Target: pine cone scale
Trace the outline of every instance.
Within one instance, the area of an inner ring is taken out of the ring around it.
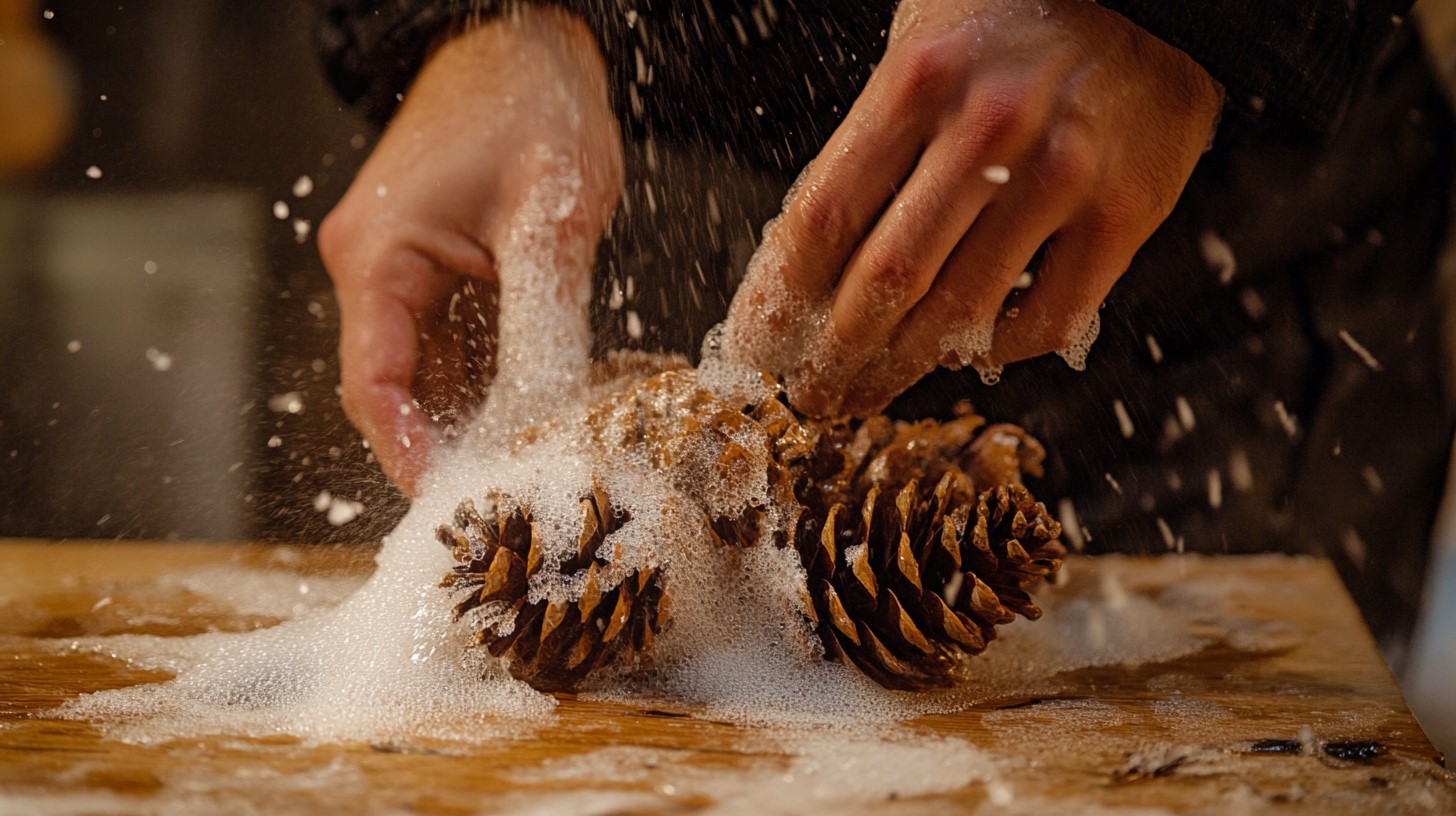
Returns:
[[[836,588],[847,609],[857,615],[867,615],[875,612],[879,591],[878,581],[869,561],[869,545],[861,543],[847,571],[836,571],[837,583]]]
[[[978,627],[971,624],[947,605],[942,597],[934,592],[928,591],[922,594],[922,603],[926,610],[926,620],[929,629],[936,637],[953,641],[969,654],[977,654],[985,648],[985,640]]]
[[[633,601],[632,586],[628,582],[617,587],[614,607],[602,632],[601,639],[604,644],[611,644],[626,628],[631,616]]]
[[[910,662],[917,662],[937,654],[937,650],[920,630],[902,604],[894,591],[887,589],[883,594],[877,607],[877,618],[880,625],[876,628],[882,642],[890,646],[897,655]]]
[[[823,609],[818,610],[821,620],[826,621],[839,636],[849,640],[855,646],[860,645],[859,636],[853,619],[845,608],[833,586],[827,581],[821,581],[819,589],[819,596],[822,600]]]
[[[898,578],[901,586],[913,589],[917,594],[923,590],[919,563],[912,550],[909,535],[902,532],[900,538],[895,563],[895,574]]]

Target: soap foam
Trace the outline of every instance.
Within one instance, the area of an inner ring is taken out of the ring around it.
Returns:
[[[1088,356],[1101,330],[1100,314],[1095,308],[1087,313],[1073,318],[1072,325],[1080,327],[1076,335],[1077,339],[1067,347],[1056,352],[1074,371],[1085,371]]]
[[[560,239],[577,202],[581,176],[567,162],[557,162],[557,171],[531,196],[512,222],[511,239],[497,254],[502,283],[500,370],[480,419],[453,444],[438,444],[432,471],[422,481],[422,496],[383,545],[375,573],[359,591],[334,606],[301,608],[278,598],[288,622],[249,633],[213,633],[187,638],[104,637],[75,645],[177,674],[170,682],[89,694],[62,707],[59,715],[96,721],[112,737],[146,744],[206,734],[292,735],[311,742],[406,739],[493,740],[548,721],[555,701],[512,679],[501,663],[473,645],[471,626],[453,622],[453,594],[437,585],[455,563],[433,534],[466,497],[484,505],[498,495],[529,506],[543,543],[543,567],[529,586],[531,600],[575,600],[583,593],[581,575],[560,575],[557,568],[575,548],[584,498],[598,484],[625,515],[600,551],[610,562],[601,579],[608,588],[640,568],[661,569],[674,602],[673,626],[657,641],[657,670],[648,678],[601,676],[588,694],[614,699],[673,699],[709,716],[756,724],[861,726],[960,708],[972,702],[1046,683],[1057,672],[1082,666],[1162,659],[1200,647],[1181,617],[1145,598],[1104,590],[1101,597],[1048,598],[1043,622],[1007,626],[985,656],[972,660],[969,683],[947,693],[917,694],[884,690],[851,667],[825,662],[805,617],[802,570],[794,552],[768,543],[795,522],[752,453],[765,443],[751,427],[734,440],[750,452],[742,474],[724,480],[690,468],[719,452],[707,438],[674,442],[673,454],[686,470],[662,466],[661,452],[641,443],[608,444],[616,423],[637,422],[639,409],[671,415],[702,397],[693,388],[672,390],[584,423],[587,406],[622,397],[620,382],[590,383],[585,285],[592,253]],[[766,386],[745,360],[802,349],[802,344],[746,335],[730,317],[699,375],[713,397],[733,410],[762,396]],[[729,550],[715,543],[704,524],[705,512],[728,517],[750,510],[764,514],[759,545]],[[828,307],[808,309],[779,292],[761,303],[738,299],[771,319],[802,314],[788,334],[803,337],[823,328]],[[772,288],[784,257],[769,229],[749,280]],[[972,332],[970,352],[989,344],[984,332]],[[466,624],[489,625],[488,610]]]
[[[555,702],[509,677],[501,665],[471,645],[469,632],[454,624],[449,594],[436,586],[454,562],[433,537],[435,526],[449,519],[462,496],[481,497],[487,474],[539,507],[541,519],[555,531],[566,530],[576,517],[579,486],[589,480],[589,464],[571,451],[539,446],[531,455],[512,457],[513,442],[525,427],[581,413],[587,387],[589,336],[586,319],[592,250],[568,231],[580,205],[581,172],[568,161],[538,147],[534,157],[550,170],[510,221],[509,238],[496,254],[502,280],[498,376],[481,421],[458,446],[436,445],[441,462],[423,486],[424,493],[382,547],[374,575],[361,590],[333,608],[247,634],[208,634],[186,639],[114,639],[76,644],[177,673],[172,682],[89,694],[60,708],[60,716],[103,721],[114,738],[147,743],[217,733],[257,736],[287,734],[318,742],[411,738],[487,741],[548,715]],[[544,587],[543,592],[565,592],[570,588]]]
[[[185,638],[120,637],[79,645],[132,660],[137,666],[176,672],[176,678],[168,683],[118,689],[84,696],[59,710],[63,717],[104,721],[106,731],[115,739],[146,744],[211,734],[257,737],[288,734],[313,742],[366,741],[410,737],[477,741],[500,737],[506,720],[540,721],[551,711],[551,701],[512,679],[477,650],[468,649],[464,633],[452,624],[447,595],[434,587],[451,562],[443,547],[421,547],[442,507],[428,500],[420,502],[380,551],[378,569],[364,587],[337,606],[310,613],[277,626],[248,633],[214,633]]]
[[[827,350],[831,292],[810,293],[791,286],[787,280],[788,253],[779,226],[781,215],[770,221],[763,229],[761,244],[750,259],[745,276],[730,306],[729,313],[719,333],[721,360],[731,366],[748,369],[760,369],[791,377],[807,364],[814,365],[814,348]],[[770,327],[771,331],[762,331],[760,327]]]
[[[995,325],[992,320],[977,322],[963,322],[950,327],[941,338],[940,347],[943,363],[954,371],[966,365],[973,365],[987,356],[991,351]]]
[[[728,773],[700,765],[678,752],[632,747],[609,748],[566,759],[548,760],[520,781],[547,786],[611,779],[619,783],[650,785],[656,794],[614,794],[616,809],[599,810],[598,799],[581,799],[579,792],[545,797],[538,793],[523,794],[499,804],[503,813],[550,813],[581,812],[578,803],[591,803],[594,812],[656,811],[680,803],[709,801],[705,807],[695,803],[693,811],[720,816],[825,812],[844,814],[884,812],[886,801],[950,793],[981,784],[989,788],[1002,786],[1012,763],[981,750],[959,738],[922,736],[907,729],[886,729],[877,735],[806,732],[759,734],[741,740],[737,747],[745,756],[760,755]]]
[[[591,340],[587,310],[591,295],[590,271],[595,242],[583,240],[572,220],[580,217],[582,174],[571,162],[538,145],[534,159],[553,170],[545,174],[510,221],[509,237],[494,258],[500,271],[500,310],[496,376],[484,414],[493,417],[489,427],[477,427],[477,437],[490,444],[521,428],[550,419],[561,408],[560,403],[580,400],[586,384]],[[481,433],[493,429],[503,433]]]

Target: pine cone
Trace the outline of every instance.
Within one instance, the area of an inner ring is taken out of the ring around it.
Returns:
[[[996,626],[1011,622],[1017,613],[1034,620],[1042,615],[1026,590],[1058,570],[1065,552],[1057,540],[1059,526],[1019,483],[988,488],[973,504],[959,502],[970,482],[961,471],[949,471],[929,491],[913,478],[896,490],[872,486],[857,512],[842,503],[831,507],[822,525],[802,524],[798,550],[808,575],[813,621],[828,658],[852,663],[886,688],[909,689],[949,686],[959,677],[965,656],[979,654],[996,635]]]
[[[724,402],[698,383],[694,371],[666,371],[613,394],[593,408],[587,422],[596,443],[611,450],[640,449],[688,495],[705,479],[731,483],[766,473],[773,500],[791,511],[772,543],[795,548],[807,575],[806,610],[829,659],[852,663],[887,688],[916,689],[953,685],[967,656],[978,654],[1016,614],[1035,620],[1041,615],[1028,590],[1055,574],[1064,558],[1059,525],[1021,483],[1022,474],[1040,475],[1044,448],[1014,424],[989,425],[966,406],[953,421],[893,422],[886,418],[822,421],[801,417],[789,407],[776,381],[765,377],[763,391],[745,407]],[[529,509],[498,501],[496,513],[482,520],[467,501],[457,513],[456,524],[438,533],[459,562],[447,585],[481,587],[457,607],[457,615],[487,604],[501,604],[515,624],[506,635],[485,627],[478,637],[495,655],[509,655],[512,674],[544,690],[570,689],[595,668],[613,662],[648,663],[652,639],[668,622],[667,602],[655,571],[642,571],[607,592],[594,588],[605,561],[595,554],[603,538],[626,520],[597,487],[583,502],[584,518],[578,557],[560,566],[563,575],[585,571],[588,590],[579,605],[527,604],[527,583],[539,568],[540,557]],[[740,547],[759,545],[768,507],[748,507],[730,519],[705,501],[699,510],[717,542]]]
[[[497,657],[506,656],[512,675],[544,691],[570,691],[593,670],[612,663],[650,666],[653,640],[670,622],[670,601],[664,596],[656,569],[642,569],[628,573],[618,585],[604,589],[602,576],[606,562],[598,552],[605,538],[628,520],[626,512],[612,505],[605,491],[594,483],[591,494],[581,499],[582,517],[577,553],[558,568],[563,575],[586,574],[579,602],[528,601],[529,581],[541,569],[542,551],[538,527],[529,510],[503,496],[494,497],[492,510],[482,515],[468,499],[457,508],[453,526],[439,526],[436,537],[451,550],[457,564],[441,586],[472,591],[454,607],[457,619],[478,608],[487,613],[493,603],[509,610],[502,621],[478,627],[475,639]]]

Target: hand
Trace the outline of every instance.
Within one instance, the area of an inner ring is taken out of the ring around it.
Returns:
[[[780,218],[771,227],[729,314],[728,352],[785,374],[793,403],[810,413],[873,413],[938,365],[990,367],[1090,342],[1099,305],[1141,245],[1170,213],[1215,127],[1223,91],[1192,59],[1089,0],[905,0],[897,12],[886,53],[847,117],[797,183]],[[1014,286],[1044,243],[1044,256],[1032,286],[1013,294]]]
[[[582,178],[571,210],[549,239],[567,245],[552,249],[565,289],[589,286],[590,261],[621,188],[622,156],[617,126],[607,99],[605,70],[593,36],[577,18],[558,10],[524,7],[448,40],[429,59],[371,157],[319,232],[320,252],[336,288],[341,314],[340,353],[344,410],[372,447],[386,474],[410,494],[428,464],[431,437],[480,404],[494,369],[496,295],[499,287],[497,256],[513,240],[512,219],[544,178],[567,164]]]

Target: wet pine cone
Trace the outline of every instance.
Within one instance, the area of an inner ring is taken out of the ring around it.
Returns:
[[[691,369],[651,376],[601,402],[587,421],[597,439],[645,446],[655,466],[675,468],[703,446],[684,443],[707,439],[715,457],[685,462],[688,478],[700,478],[705,467],[726,479],[741,478],[743,469],[765,468],[779,501],[799,508],[798,522],[768,543],[794,547],[806,572],[805,608],[828,659],[852,664],[886,688],[915,689],[950,686],[959,678],[967,656],[978,654],[1018,614],[1033,620],[1042,615],[1028,592],[1058,571],[1066,552],[1059,542],[1060,526],[1022,484],[1022,475],[1040,475],[1044,449],[1015,425],[990,425],[967,408],[953,421],[906,423],[885,419],[822,421],[801,417],[789,407],[777,383],[765,377],[763,393],[745,408],[720,401],[697,383]],[[598,666],[650,666],[652,640],[669,624],[669,605],[656,572],[643,569],[604,593],[596,579],[609,560],[597,553],[604,537],[626,521],[598,485],[582,500],[583,518],[577,556],[560,565],[564,575],[585,571],[585,591],[579,603],[555,604],[527,601],[528,580],[540,569],[540,547],[529,509],[497,496],[493,511],[482,516],[468,500],[437,534],[458,561],[444,585],[472,590],[455,611],[496,609],[514,625],[484,625],[477,630],[478,641],[496,656],[507,656],[511,674],[542,690],[571,690]],[[749,508],[734,518],[717,518],[704,506],[704,520],[718,542],[737,547],[760,545],[766,508]]]
[[[595,669],[609,664],[650,666],[652,643],[669,619],[669,600],[664,595],[655,569],[635,570],[610,589],[602,590],[601,574],[607,562],[600,550],[606,536],[628,521],[598,484],[581,502],[582,520],[575,556],[564,561],[558,570],[563,574],[585,573],[580,601],[565,603],[527,600],[529,581],[543,566],[538,527],[528,509],[498,495],[491,509],[482,515],[468,499],[456,511],[453,525],[437,528],[437,539],[451,550],[457,565],[442,583],[443,587],[472,590],[454,607],[458,619],[477,609],[488,613],[492,604],[502,606],[511,626],[489,625],[476,629],[476,642],[497,657],[506,656],[512,675],[542,690],[570,690]]]

